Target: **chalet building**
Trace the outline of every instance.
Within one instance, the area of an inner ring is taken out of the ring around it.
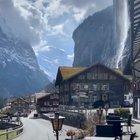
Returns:
[[[122,106],[124,101],[124,95],[128,94],[130,89],[130,78],[128,78],[128,76],[123,75],[120,71],[116,70],[113,70],[105,66],[100,64],[96,64],[88,68],[74,67],[59,67],[58,69],[55,86],[59,88],[60,104],[63,105],[78,105],[79,107],[79,103],[80,101],[80,106],[95,106],[95,103],[108,103],[111,107],[115,107]]]
[[[43,113],[54,112],[58,109],[59,105],[59,95],[56,93],[47,93],[42,96],[38,97],[36,103],[37,101],[37,110],[39,113]]]
[[[19,97],[21,98],[13,98],[7,103],[9,106],[10,112],[14,114],[20,113],[21,114],[27,114],[29,110],[29,103],[25,98]]]

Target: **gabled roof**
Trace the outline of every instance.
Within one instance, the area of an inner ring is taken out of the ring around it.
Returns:
[[[59,80],[63,80],[61,81],[67,80],[77,74],[85,70],[87,68],[81,67],[68,67],[62,66],[58,68],[58,73],[57,74],[56,81],[55,85],[57,85]]]
[[[68,79],[76,74],[80,73],[81,72],[87,68],[81,67],[60,67],[60,71],[63,78],[63,80],[64,80]]]
[[[18,103],[20,101],[27,103],[29,103],[27,100],[22,97],[18,97],[20,98],[16,98],[10,102],[13,103]]]
[[[77,74],[85,70],[87,68],[81,67],[68,67],[62,66],[58,68],[58,72],[57,73],[55,85],[57,85],[61,82],[65,80],[67,80],[71,77],[72,77]]]
[[[94,69],[94,68],[98,66],[99,67],[101,67],[109,71],[113,74],[115,74],[115,75],[120,77],[125,80],[130,81],[131,79],[130,77],[123,75],[124,74],[120,71],[115,69],[108,68],[107,66],[97,63],[99,64],[96,64],[92,66],[87,68],[83,67],[59,67],[58,71],[55,85],[58,85],[60,81],[61,82],[66,81],[71,79],[75,77],[76,76],[80,75],[82,73],[87,71],[92,68]]]
[[[35,94],[36,96],[37,101],[39,99],[41,99],[50,95],[52,93],[37,93]]]

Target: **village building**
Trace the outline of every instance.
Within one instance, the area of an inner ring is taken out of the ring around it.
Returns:
[[[28,100],[24,99],[26,98],[20,97],[18,98],[13,98],[9,99],[5,107],[7,106],[8,108],[7,112],[8,110],[8,112],[13,114],[16,115],[24,115],[29,113],[29,109],[30,103],[29,104]]]
[[[128,76],[123,75],[120,71],[112,69],[109,68],[101,64],[97,64],[88,68],[78,67],[59,67],[58,69],[55,86],[59,88],[59,91],[60,105],[64,105],[79,106],[80,103],[80,106],[94,106],[94,107],[108,103],[111,107],[114,107],[123,106],[124,100],[124,95],[129,94],[130,88],[130,78],[128,78]]]
[[[36,100],[37,108],[38,113],[43,114],[41,113],[46,113],[53,112],[57,111],[59,106],[59,95],[56,93],[45,93],[44,95],[40,96],[38,96]]]

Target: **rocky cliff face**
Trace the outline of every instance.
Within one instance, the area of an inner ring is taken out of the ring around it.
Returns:
[[[108,66],[113,67],[115,59],[114,57],[116,52],[115,46],[114,48],[113,46],[114,42],[113,39],[114,41],[113,20],[113,7],[108,7],[108,8],[99,12],[98,12],[84,20],[84,22],[75,30],[73,34],[73,38],[75,43],[74,57],[74,61],[73,65],[76,66],[89,66],[99,62],[107,65]]]
[[[29,94],[30,93],[36,92],[40,90],[49,82],[45,74],[41,71],[39,67],[33,50],[30,45],[17,39],[11,39],[6,36],[0,28],[0,95],[6,96],[13,95]]]

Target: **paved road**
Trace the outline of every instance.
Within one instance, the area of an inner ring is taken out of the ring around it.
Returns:
[[[42,119],[34,119],[22,118],[22,121],[24,125],[24,133],[22,135],[15,139],[16,140],[56,140],[54,134],[52,130],[52,126],[50,122]],[[73,129],[74,129],[74,128],[67,126],[64,125],[60,136],[60,140],[65,140],[66,137],[67,139],[66,134],[66,130]]]

